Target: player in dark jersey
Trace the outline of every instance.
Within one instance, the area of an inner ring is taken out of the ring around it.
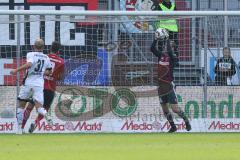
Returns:
[[[50,59],[52,67],[52,74],[44,77],[44,105],[43,105],[46,110],[48,111],[53,101],[55,93],[56,87],[56,82],[62,79],[63,78],[64,68],[64,60],[58,56],[61,45],[57,42],[55,40],[52,44],[51,49],[51,53],[47,55]],[[33,108],[34,104],[31,100],[24,112],[24,116],[22,125],[22,129],[24,128],[27,121]],[[29,129],[30,134],[31,133],[35,130],[36,124],[38,124],[43,118],[44,117],[39,114],[35,121],[35,123],[32,123]]]
[[[177,131],[177,128],[173,120],[173,117],[169,110],[169,107],[171,107],[172,111],[176,113],[179,117],[183,118],[184,121],[186,125],[186,130],[189,131],[191,130],[191,126],[188,119],[185,114],[178,105],[178,103],[175,91],[173,80],[174,59],[170,56],[168,56],[173,54],[173,50],[172,48],[173,42],[170,42],[169,38],[167,37],[162,38],[164,39],[155,39],[152,44],[151,48],[151,52],[156,56],[158,57],[158,82],[159,86],[158,90],[159,98],[164,114],[169,122],[171,126],[170,130],[167,132],[171,133]]]

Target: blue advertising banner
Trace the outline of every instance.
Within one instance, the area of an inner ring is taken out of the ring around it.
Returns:
[[[65,74],[64,85],[81,85],[79,86],[88,85],[103,85],[105,86],[109,84],[108,71],[109,70],[108,63],[108,53],[103,49],[98,49],[97,56],[91,55],[84,55],[72,58],[66,59],[65,62]]]

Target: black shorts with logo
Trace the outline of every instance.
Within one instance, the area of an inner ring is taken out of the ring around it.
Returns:
[[[164,86],[160,85],[158,89],[159,99],[161,104],[165,104],[167,103],[172,104],[176,104],[178,103],[177,98],[175,91],[175,87],[174,83],[170,83],[168,84],[164,84]]]
[[[45,109],[49,109],[53,101],[55,94],[55,92],[50,90],[44,89],[44,107]]]

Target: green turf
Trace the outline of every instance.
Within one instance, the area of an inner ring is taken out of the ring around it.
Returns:
[[[235,133],[224,133],[222,134],[44,134],[22,135],[0,135],[0,160],[155,160],[214,160],[240,160],[240,134]]]

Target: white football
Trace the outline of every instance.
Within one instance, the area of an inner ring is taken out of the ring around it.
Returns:
[[[158,28],[155,33],[155,38],[158,39],[162,39],[170,37],[169,36],[168,31],[166,29],[162,28]]]

